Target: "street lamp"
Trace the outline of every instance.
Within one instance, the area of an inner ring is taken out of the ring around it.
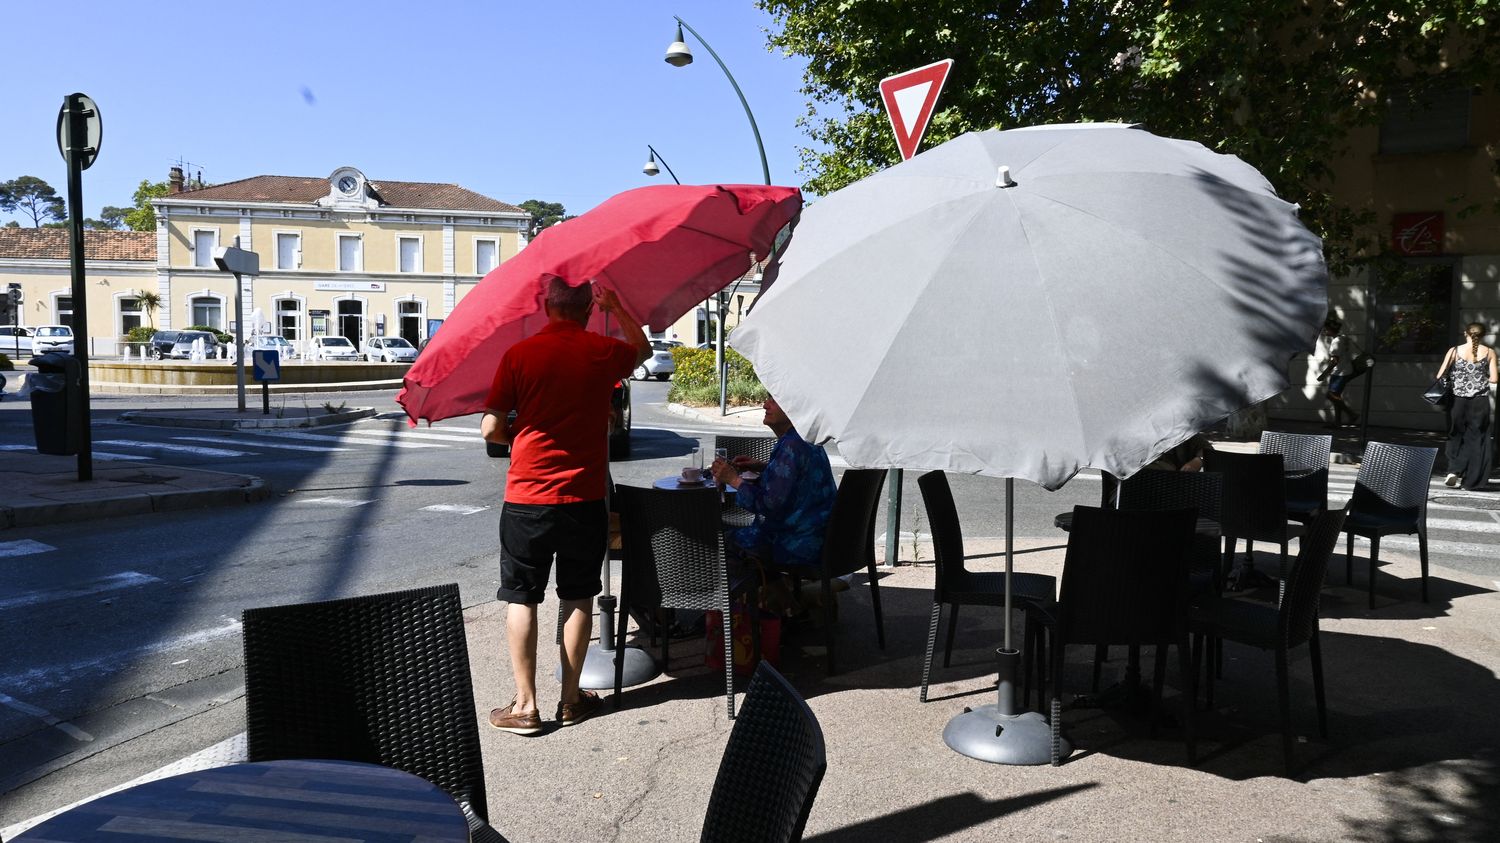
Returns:
[[[677,23],[676,37],[667,49],[664,60],[676,68],[693,63],[693,56],[683,37],[684,28],[695,37],[708,51],[725,75],[738,97],[750,124],[760,158],[765,184],[769,186],[771,182],[765,149],[753,114],[739,85],[717,53],[705,39],[679,16],[673,16]],[[716,364],[719,375],[721,416],[727,415],[727,362],[724,345],[724,313],[727,305],[724,292],[717,293],[718,313],[715,348]]]
[[[648,160],[641,170],[644,174],[654,177],[660,173],[660,169],[657,165],[657,159],[661,158],[661,164],[667,171],[675,183],[679,185],[682,184],[663,157],[648,143]]]

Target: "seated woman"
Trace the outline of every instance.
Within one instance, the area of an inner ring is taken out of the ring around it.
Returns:
[[[825,450],[802,439],[773,397],[764,402],[764,423],[779,438],[769,460],[763,466],[742,458],[734,464],[716,458],[711,469],[718,483],[736,489],[736,503],[754,515],[753,523],[726,534],[728,553],[741,559],[758,561],[765,569],[790,572],[805,577],[815,577],[820,567],[824,537],[835,499],[836,485]]]

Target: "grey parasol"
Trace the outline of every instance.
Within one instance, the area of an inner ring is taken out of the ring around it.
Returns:
[[[1326,272],[1319,241],[1255,169],[1237,158],[1121,124],[1081,124],[967,134],[817,201],[806,209],[780,260],[776,279],[732,338],[805,438],[837,441],[840,454],[854,467],[935,469],[1007,478],[1007,611],[1012,564],[1010,487],[1016,477],[1056,490],[1087,465],[1126,478],[1160,454],[1232,412],[1285,390],[1290,356],[1311,349],[1326,313]],[[1011,688],[1017,659],[1006,623],[998,703],[956,716],[944,733],[948,744],[965,755],[1002,763],[1039,763],[1062,756],[1041,716],[1015,713]]]

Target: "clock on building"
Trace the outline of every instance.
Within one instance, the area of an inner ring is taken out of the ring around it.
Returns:
[[[340,191],[347,195],[354,195],[358,187],[358,181],[353,175],[345,175],[338,179],[337,186]]]

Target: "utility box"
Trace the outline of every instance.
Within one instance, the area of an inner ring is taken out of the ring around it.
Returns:
[[[76,455],[82,445],[84,420],[80,418],[82,407],[82,370],[80,362],[71,355],[54,352],[33,357],[29,362],[37,371],[28,376],[28,381],[36,446],[39,453],[53,455]]]

